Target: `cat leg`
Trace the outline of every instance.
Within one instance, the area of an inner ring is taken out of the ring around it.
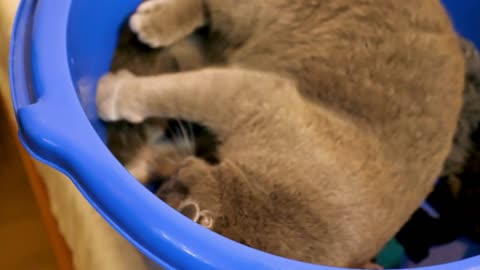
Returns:
[[[203,124],[208,127],[220,137],[245,128],[245,125],[263,121],[272,123],[282,115],[287,117],[292,116],[292,112],[305,112],[307,106],[296,90],[295,86],[291,81],[272,74],[255,71],[231,68],[209,68],[196,71],[184,72],[147,77],[137,77],[125,71],[114,74],[109,74],[100,79],[97,88],[97,106],[100,117],[106,121],[126,120],[137,124],[149,118],[156,117],[178,118]]]
[[[177,41],[182,39],[190,34],[196,29],[206,24],[206,21],[203,0],[149,0],[141,3],[134,14],[130,18],[129,23],[131,30],[138,35],[139,40],[153,48],[163,47],[171,45]]]

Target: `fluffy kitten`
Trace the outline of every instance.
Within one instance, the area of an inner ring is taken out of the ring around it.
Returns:
[[[362,267],[393,236],[431,190],[450,148],[461,103],[464,67],[460,46],[447,16],[438,0],[318,0],[300,1],[280,0],[244,1],[222,0],[153,0],[142,3],[130,20],[130,25],[142,41],[153,47],[175,45],[197,28],[206,26],[211,33],[203,47],[207,67],[177,73],[154,76],[137,76],[125,71],[109,74],[99,80],[97,98],[98,113],[106,121],[125,120],[136,124],[153,117],[181,118],[208,126],[217,136],[221,144],[218,149],[219,163],[211,165],[198,158],[188,158],[169,181],[160,187],[160,195],[176,209],[192,202],[196,221],[227,237],[268,252],[304,261],[342,267]],[[177,192],[181,185],[187,192]]]

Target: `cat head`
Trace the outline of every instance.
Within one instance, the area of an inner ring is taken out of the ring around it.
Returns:
[[[158,180],[162,182],[170,177],[175,173],[179,166],[186,158],[195,156],[204,159],[209,163],[214,164],[218,162],[216,148],[218,142],[215,136],[204,127],[193,123],[178,120],[156,119],[150,119],[140,124],[136,125],[125,122],[111,123],[108,127],[108,146],[114,155],[129,171],[136,179],[145,184],[151,181]]]

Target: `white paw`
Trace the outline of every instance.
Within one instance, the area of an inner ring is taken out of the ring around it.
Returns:
[[[137,34],[139,40],[153,48],[168,46],[179,40],[177,36],[173,34],[175,31],[174,26],[171,22],[175,22],[174,18],[176,9],[175,5],[175,1],[169,0],[148,0],[139,5],[135,13],[130,17],[129,24],[131,30]],[[171,34],[169,30],[173,31]]]
[[[105,121],[113,121],[126,120],[134,123],[138,123],[144,120],[137,114],[121,105],[128,105],[130,100],[125,94],[133,91],[127,82],[135,76],[126,70],[122,70],[116,73],[109,73],[105,75],[98,81],[97,86],[96,101],[98,116]]]
[[[146,13],[151,12],[155,10],[160,6],[158,5],[167,4],[173,2],[175,2],[171,0],[148,0],[143,2],[138,6],[137,11],[138,12],[144,12]]]

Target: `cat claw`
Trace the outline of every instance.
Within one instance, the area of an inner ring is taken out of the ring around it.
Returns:
[[[202,210],[200,213],[197,223],[209,229],[213,229],[214,225],[214,221],[213,214],[208,210]]]
[[[193,201],[194,200],[187,199],[180,204],[178,208],[177,207],[178,211],[179,212],[196,223],[205,227],[205,228],[212,229],[214,225],[214,221],[213,214],[208,210],[200,210],[199,204]]]
[[[200,209],[197,203],[191,200],[187,199],[180,204],[178,208],[178,212],[179,212],[188,218],[197,223],[200,217]]]

